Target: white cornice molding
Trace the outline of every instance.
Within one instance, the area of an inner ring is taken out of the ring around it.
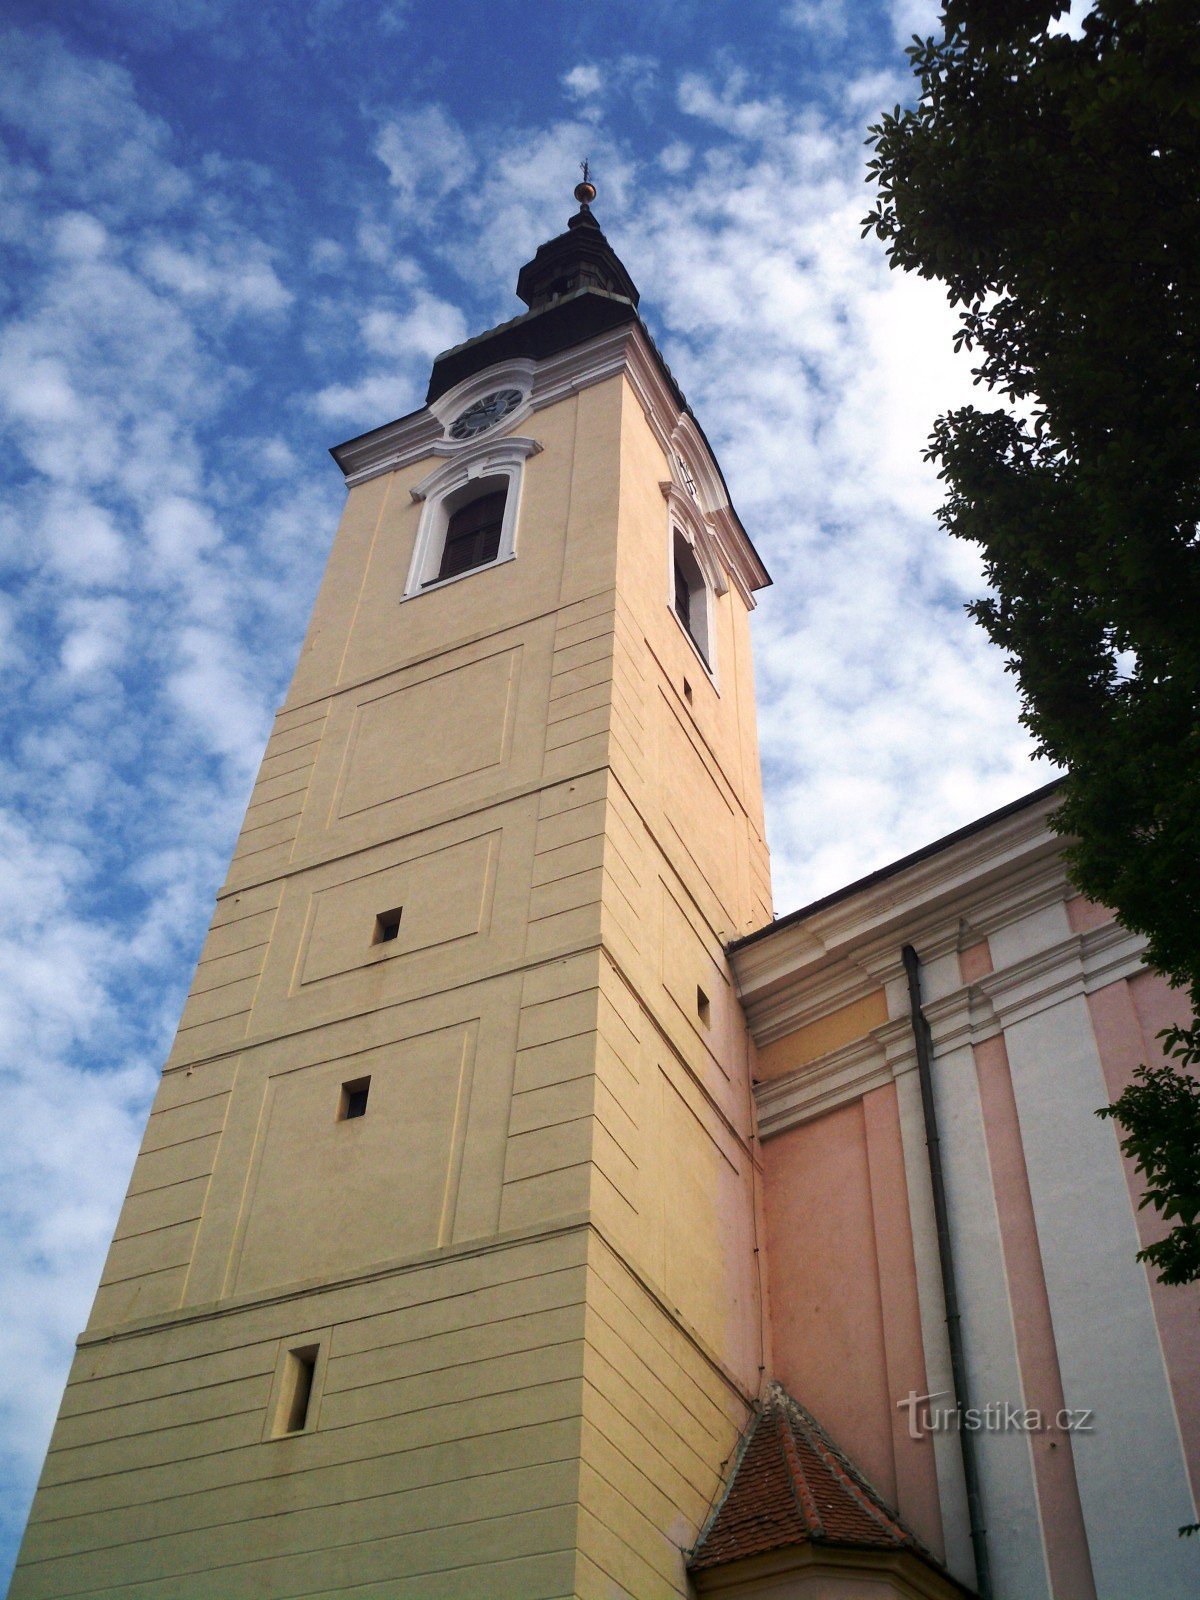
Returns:
[[[976,987],[988,999],[1001,1026],[1005,1029],[1075,996],[1084,996],[1112,983],[1135,975],[1143,966],[1145,939],[1114,923],[1084,934],[1076,934],[1011,966],[981,978]]]
[[[842,1104],[860,1098],[866,1093],[892,1080],[894,1070],[876,1030],[862,1039],[797,1068],[780,1078],[756,1084],[754,1090],[760,1140],[765,1140]]]
[[[1114,922],[1086,933],[1073,935],[925,1004],[922,1009],[930,1028],[936,1070],[944,1070],[950,1058],[1050,1008],[1140,972],[1146,942]],[[761,1138],[766,1139],[853,1100],[917,1067],[910,1017],[904,1012],[873,1029],[858,1040],[834,1050],[754,1088]],[[895,971],[882,974],[890,980],[903,973],[898,957]]]
[[[433,412],[423,409],[334,448],[332,453],[343,473],[347,488],[352,488],[379,475],[396,470],[436,452],[437,443],[444,442],[442,424]]]
[[[879,986],[905,943],[917,943],[926,957],[957,949],[960,926],[965,919],[981,938],[1069,895],[1059,837],[1050,831],[1046,819],[1056,800],[1051,794],[896,871],[774,930],[732,953],[731,961],[755,1039],[763,1042],[786,1031],[789,1017],[819,1015]]]
[[[826,968],[806,981],[801,978],[793,985],[786,985],[751,1007],[743,1001],[756,1044],[761,1048],[807,1024],[812,1023],[878,992],[882,980],[855,963],[848,962],[833,968]]]
[[[420,410],[333,449],[348,488],[437,454],[453,459],[464,447],[445,437],[445,426],[465,405],[507,383],[527,391],[526,399],[503,425],[510,426],[569,395],[623,373],[628,379],[652,430],[668,458],[685,440],[685,454],[696,476],[712,549],[749,609],[755,606],[753,592],[770,580],[729,502],[717,464],[693,419],[681,407],[641,324],[632,321],[541,361],[504,360],[475,374]]]

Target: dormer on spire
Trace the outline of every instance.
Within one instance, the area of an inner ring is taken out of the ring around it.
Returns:
[[[584,178],[573,191],[581,209],[568,220],[567,231],[540,245],[533,259],[522,268],[518,278],[516,293],[534,312],[582,289],[594,289],[626,299],[634,308],[638,304],[639,294],[629,275],[604,235],[589,208],[597,192],[588,175],[588,162],[583,162]]]

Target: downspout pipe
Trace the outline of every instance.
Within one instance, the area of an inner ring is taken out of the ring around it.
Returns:
[[[934,1210],[952,1376],[960,1423],[958,1430],[967,1503],[970,1535],[976,1570],[976,1586],[980,1600],[993,1599],[974,1432],[962,1425],[970,1406],[961,1320],[932,1078],[932,1037],[922,1008],[919,959],[914,948],[906,944],[901,952],[907,979],[911,1022],[916,1052]]]

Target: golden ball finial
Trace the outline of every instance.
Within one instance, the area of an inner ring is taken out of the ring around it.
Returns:
[[[586,158],[580,165],[584,179],[574,188],[574,197],[582,205],[589,205],[596,197],[597,191],[595,185],[590,182],[589,171],[589,162]]]

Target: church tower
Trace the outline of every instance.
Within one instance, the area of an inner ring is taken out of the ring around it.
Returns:
[[[519,274],[526,313],[438,357],[424,408],[334,449],[349,496],[292,684],[271,737],[153,1109],[86,1332],[82,1335],[11,1591],[14,1598],[464,1597],[685,1596],[685,1566],[765,1369],[748,1037],[723,949],[771,917],[747,617],[767,576],[733,510],[713,453],[637,314],[638,292],[592,216],[586,182],[578,214]]]

